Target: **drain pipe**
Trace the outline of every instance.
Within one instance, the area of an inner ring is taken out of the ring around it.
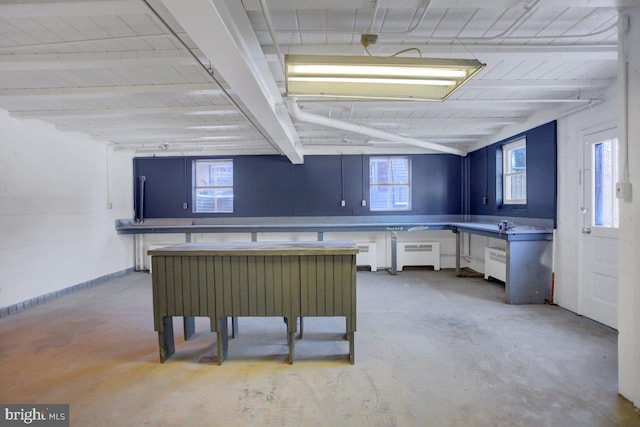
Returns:
[[[391,133],[377,129],[338,120],[315,114],[301,111],[294,99],[290,99],[287,104],[292,117],[298,121],[321,125],[352,132],[372,137],[394,142],[399,142],[443,153],[453,154],[464,157],[468,152],[440,144],[420,140]]]

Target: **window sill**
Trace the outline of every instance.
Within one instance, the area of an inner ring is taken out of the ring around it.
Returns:
[[[498,210],[526,210],[527,208],[527,204],[503,204],[499,205]]]

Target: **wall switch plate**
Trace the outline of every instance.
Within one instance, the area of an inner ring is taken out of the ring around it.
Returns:
[[[186,202],[185,201],[182,205],[183,209],[186,209],[184,210],[188,209],[188,203]]]
[[[341,200],[340,202],[340,206],[343,207],[347,206],[346,205],[346,201],[345,200]]]
[[[619,199],[630,199],[631,195],[631,183],[627,181],[622,181],[624,182],[617,182],[616,185],[616,197]]]
[[[367,203],[366,200],[363,199],[361,202],[361,206],[366,207]]]

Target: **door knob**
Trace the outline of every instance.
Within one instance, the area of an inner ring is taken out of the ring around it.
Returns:
[[[585,234],[591,234],[591,229],[587,227],[583,227],[585,228],[582,228],[582,233]]]

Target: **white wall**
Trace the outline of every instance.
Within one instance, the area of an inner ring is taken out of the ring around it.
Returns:
[[[623,10],[619,36],[620,44],[619,53],[619,75],[623,76],[628,69],[627,79],[620,79],[619,88],[620,93],[626,92],[627,96],[621,96],[619,102],[619,131],[622,135],[622,146],[628,145],[629,176],[632,187],[632,197],[620,203],[619,282],[619,313],[618,317],[619,329],[618,345],[619,363],[619,392],[640,407],[640,282],[638,266],[639,258],[640,228],[637,223],[640,216],[640,44],[640,6]],[[627,31],[624,21],[629,23]],[[628,117],[627,124],[624,117]]]
[[[35,120],[24,121],[11,118],[5,110],[0,111],[0,308],[133,267],[132,237],[116,235],[114,219],[132,217],[132,170],[131,155],[121,151],[113,152],[106,143],[95,141],[84,135],[59,132],[51,125]]]

